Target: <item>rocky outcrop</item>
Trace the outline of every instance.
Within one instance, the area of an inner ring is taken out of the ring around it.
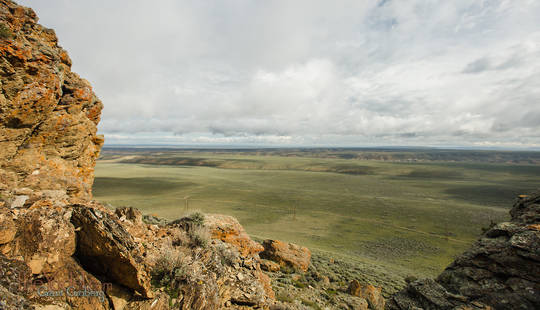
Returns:
[[[37,200],[30,208],[0,208],[4,234],[2,248],[5,253],[0,260],[21,278],[16,280],[17,285],[0,282],[0,297],[14,306],[23,305],[31,306],[44,305],[66,309],[110,309],[111,304],[117,309],[168,309],[172,306],[177,309],[221,309],[266,308],[275,303],[270,279],[261,270],[258,255],[242,256],[234,245],[198,234],[207,230],[203,223],[184,229],[180,223],[190,222],[189,218],[173,222],[160,227],[140,221],[142,217],[137,209],[121,208],[113,212],[96,203],[74,204],[64,205],[63,201],[46,203]],[[70,296],[66,291],[70,286],[80,292],[91,291],[93,295],[84,297]],[[39,292],[64,292],[60,295],[44,296]],[[137,231],[137,238],[129,232]]]
[[[73,197],[90,198],[94,165],[103,142],[103,137],[96,135],[102,104],[93,92],[89,83],[71,71],[71,61],[65,50],[60,47],[54,31],[37,24],[37,16],[31,9],[20,6],[9,0],[0,0],[0,26],[2,30],[0,42],[0,189],[5,193],[17,188],[29,188],[35,190],[63,190]]]
[[[295,244],[285,242],[277,240],[270,240],[268,239],[263,242],[264,251],[260,253],[261,257],[275,262],[284,267],[291,267],[306,273],[310,264],[311,256],[311,252],[306,247],[302,247]]]
[[[402,291],[392,297],[388,302],[387,309],[409,309],[416,307],[429,309],[540,309],[540,193],[534,195],[520,197],[511,210],[512,221],[498,224],[490,228],[471,248],[461,255],[443,271],[436,280],[420,280],[412,282]]]
[[[275,302],[269,278],[260,269],[258,253],[263,249],[261,245],[251,240],[242,227],[234,218],[216,215],[207,218],[205,223],[202,215],[169,223],[161,219],[146,224],[140,212],[132,208],[120,208],[114,211],[90,200],[94,165],[103,141],[96,133],[102,107],[89,83],[70,71],[71,61],[67,54],[58,44],[54,31],[39,25],[34,12],[9,0],[0,0],[0,309],[201,309],[223,309],[268,308]]]
[[[141,250],[132,237],[119,222],[106,212],[94,208],[90,208],[83,206],[74,206],[71,220],[77,229],[77,256],[85,268],[95,274],[132,289],[139,293],[146,298],[153,297],[150,274],[148,267],[144,264],[141,255]]]
[[[212,238],[234,245],[241,255],[246,257],[253,256],[264,250],[264,248],[258,243],[252,240],[247,234],[244,229],[236,219],[230,216],[215,214],[211,214],[206,217],[206,225],[209,227]]]

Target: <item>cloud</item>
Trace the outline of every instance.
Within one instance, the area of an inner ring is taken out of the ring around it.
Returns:
[[[92,82],[98,95],[106,104],[99,130],[106,135],[108,143],[141,143],[325,145],[363,146],[368,145],[511,145],[532,146],[540,144],[539,104],[540,92],[540,32],[537,27],[540,16],[540,4],[534,0],[448,1],[343,1],[338,5],[330,1],[255,1],[243,0],[220,2],[163,0],[158,3],[140,0],[126,1],[106,1],[26,0],[20,2],[35,9],[44,25],[55,29],[63,46],[69,51],[74,63],[73,69]]]
[[[463,71],[463,73],[477,73],[486,71],[490,69],[491,69],[491,64],[488,58],[484,57],[482,57],[468,64],[467,65]]]

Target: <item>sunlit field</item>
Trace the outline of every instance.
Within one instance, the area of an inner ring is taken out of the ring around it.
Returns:
[[[333,158],[306,153],[292,156],[271,152],[258,153],[173,151],[135,152],[106,150],[97,165],[93,198],[113,206],[133,206],[147,213],[174,219],[196,210],[208,213],[221,213],[235,216],[254,238],[274,238],[296,243],[367,266],[375,266],[383,274],[390,271],[395,275],[419,274],[423,276],[435,276],[459,253],[468,247],[491,222],[506,219],[514,197],[540,187],[540,165],[528,164],[461,162],[403,162]]]

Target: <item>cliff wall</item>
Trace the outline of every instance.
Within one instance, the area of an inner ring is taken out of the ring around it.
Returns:
[[[0,0],[0,190],[13,190],[19,188],[29,188],[35,190],[61,190],[73,197],[90,198],[94,166],[103,142],[103,137],[96,134],[102,108],[102,103],[95,95],[90,84],[71,71],[71,61],[66,51],[60,47],[54,31],[37,24],[38,17],[31,9],[20,6],[9,0]]]

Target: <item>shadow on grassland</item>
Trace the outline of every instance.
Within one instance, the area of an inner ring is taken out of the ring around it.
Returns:
[[[193,185],[193,183],[187,182],[170,181],[162,178],[143,177],[137,178],[126,178],[104,177],[96,177],[94,181],[93,190],[94,196],[99,197],[119,195],[155,195],[170,192],[170,191],[186,187]]]
[[[451,195],[453,198],[475,204],[507,208],[511,207],[512,203],[517,195],[527,193],[522,191],[525,189],[520,189],[506,185],[471,185],[469,186],[462,186],[452,187],[446,190],[445,193]]]
[[[464,179],[464,174],[460,171],[451,170],[435,169],[415,169],[411,171],[411,172],[397,176],[398,178],[419,179],[440,179],[449,180]]]

